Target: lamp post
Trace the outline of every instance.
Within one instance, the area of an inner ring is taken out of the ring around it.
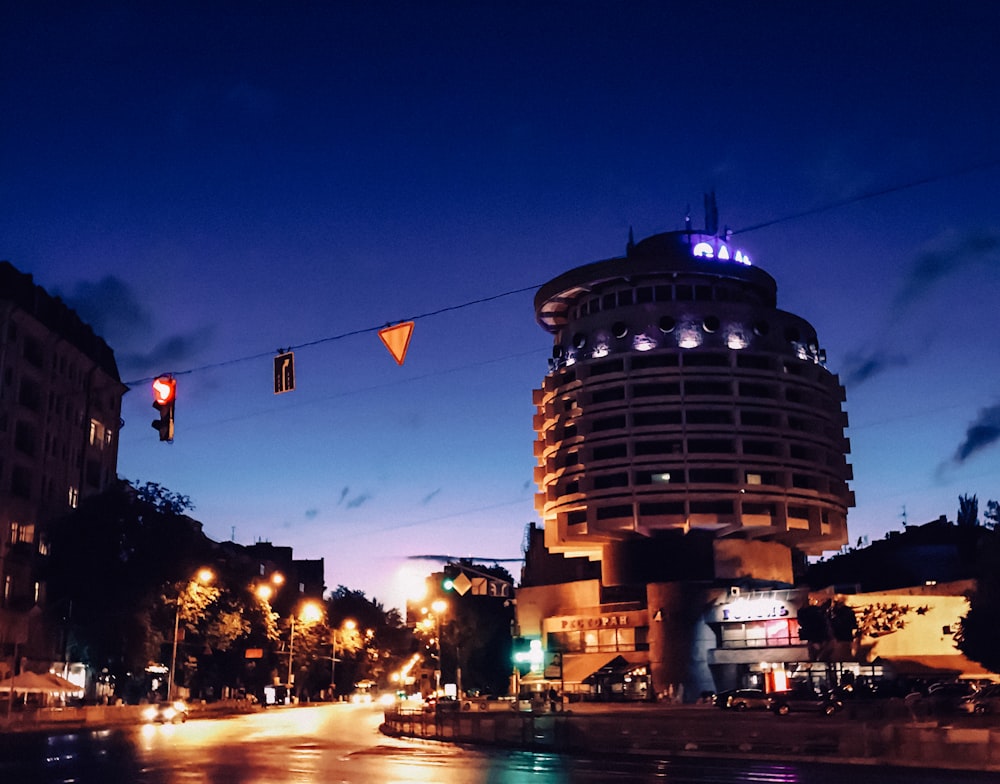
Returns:
[[[335,700],[336,696],[335,687],[335,678],[337,655],[337,644],[342,628],[351,631],[356,630],[357,624],[353,619],[347,619],[342,622],[340,627],[332,630],[331,638],[332,644],[331,669],[331,701]]]
[[[443,658],[443,642],[441,634],[441,618],[448,606],[447,602],[439,599],[434,601],[431,606],[435,617],[438,652],[438,666],[435,673],[436,677],[436,692],[440,692],[440,683],[442,674]]]
[[[171,662],[168,673],[167,696],[168,700],[174,699],[174,691],[176,683],[174,675],[176,666],[179,630],[179,624],[184,598],[192,582],[207,584],[214,580],[214,574],[209,568],[200,568],[194,578],[186,582],[183,589],[178,595],[176,603]]]
[[[293,680],[293,671],[294,649],[295,626],[296,616],[293,611],[290,620],[291,626],[290,630],[289,651],[288,676],[289,697],[291,697],[291,691]],[[306,623],[314,623],[318,621],[322,618],[322,609],[314,602],[307,602],[302,606],[301,613],[301,620]]]

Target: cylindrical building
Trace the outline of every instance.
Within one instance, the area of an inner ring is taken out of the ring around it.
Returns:
[[[574,268],[542,286],[535,298],[536,319],[555,338],[549,372],[535,395],[537,509],[545,528],[545,547],[551,552],[600,559],[604,585],[632,583],[626,551],[665,534],[696,531],[735,546],[774,542],[811,555],[838,548],[847,541],[846,514],[853,502],[842,385],[827,369],[815,330],[805,319],[777,308],[775,281],[728,241],[706,233],[679,230],[628,243],[627,255]],[[648,574],[643,578],[674,579],[671,574]]]

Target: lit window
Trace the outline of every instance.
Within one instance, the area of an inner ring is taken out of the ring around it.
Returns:
[[[638,351],[646,351],[656,348],[656,343],[652,338],[643,334],[634,336],[633,345],[634,349]]]
[[[726,339],[728,348],[735,350],[740,350],[746,348],[748,344],[748,339],[742,330],[734,329],[729,332]]]
[[[709,242],[699,242],[693,247],[692,256],[699,257],[714,258],[714,250]]]
[[[729,260],[730,258],[728,249],[725,245],[721,245],[718,252],[718,258],[721,260]]]
[[[68,491],[68,504],[70,508],[75,509],[78,507],[79,501],[79,492],[78,488],[71,486]]]
[[[746,483],[749,485],[762,485],[762,475],[757,473],[746,473]]]
[[[703,341],[703,337],[698,329],[691,326],[686,326],[678,331],[678,346],[682,348],[694,348],[701,345]]]

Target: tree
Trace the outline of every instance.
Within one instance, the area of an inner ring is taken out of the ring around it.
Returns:
[[[990,671],[1000,673],[1000,532],[994,527],[985,531],[979,542],[979,549],[977,555],[975,587],[969,597],[969,610],[961,620],[959,630],[955,637],[956,645],[968,658],[981,664]],[[987,506],[992,511],[993,507]]]
[[[379,688],[386,689],[393,687],[390,677],[414,651],[414,639],[397,609],[386,610],[376,598],[369,599],[363,592],[340,585],[327,598],[329,625],[337,637],[336,690],[338,695],[345,695],[352,692],[356,683],[367,679],[375,682]]]
[[[975,526],[979,525],[978,512],[978,500],[976,494],[969,496],[964,494],[958,497],[959,503],[959,507],[957,515],[957,525],[962,526]]]
[[[986,510],[984,513],[984,518],[989,522],[985,522],[986,527],[993,529],[1000,525],[1000,503],[994,500],[989,500],[986,506]]]
[[[73,513],[52,523],[49,529],[49,555],[46,566],[47,606],[49,624],[63,633],[62,655],[81,661],[98,671],[107,669],[124,690],[130,682],[136,691],[122,696],[134,698],[142,694],[145,667],[151,662],[164,661],[161,650],[173,636],[173,606],[164,602],[165,587],[186,581],[212,555],[210,543],[196,522],[177,512],[182,498],[150,483],[138,490],[122,480],[101,494],[85,499]]]
[[[449,680],[456,675],[456,667],[462,667],[462,688],[467,691],[477,690],[499,696],[507,693],[513,668],[511,627],[514,617],[513,603],[503,595],[475,594],[471,591],[462,596],[455,595],[448,600],[451,605],[443,635],[442,668]],[[512,585],[514,581],[509,572],[497,564],[486,566],[465,559],[446,567],[445,573],[455,577],[463,569],[473,576],[485,577],[497,584],[504,583]]]

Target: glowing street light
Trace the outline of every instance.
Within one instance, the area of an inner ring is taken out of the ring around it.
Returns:
[[[183,589],[177,596],[176,603],[175,618],[171,662],[168,674],[167,696],[169,701],[174,699],[175,680],[174,675],[176,666],[179,630],[179,622],[184,600],[192,583],[206,585],[214,581],[214,574],[211,569],[204,567],[199,569],[194,578],[186,583]]]
[[[310,601],[302,605],[299,618],[303,622],[309,624],[315,623],[321,620],[323,616],[323,611],[318,603]],[[293,613],[290,620],[291,624],[289,647],[288,683],[290,689],[292,685],[293,677],[294,641],[296,615]]]
[[[337,659],[337,649],[338,639],[344,631],[354,631],[357,627],[357,623],[352,619],[345,619],[339,628],[336,628],[331,631],[332,651],[331,664],[331,697],[335,697],[335,667]]]

